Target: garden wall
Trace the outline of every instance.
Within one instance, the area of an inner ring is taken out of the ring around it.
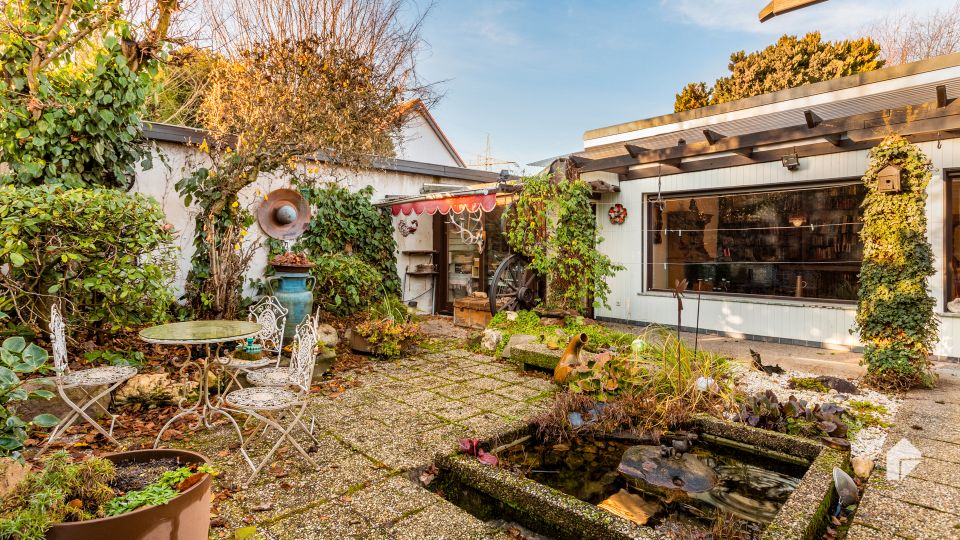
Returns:
[[[183,293],[185,281],[191,266],[197,206],[186,207],[174,188],[175,184],[191,170],[203,164],[206,158],[196,147],[175,143],[157,142],[152,169],[138,171],[133,191],[154,197],[162,206],[169,222],[174,227],[177,244],[181,252],[175,284],[179,296]],[[456,185],[467,185],[474,182],[422,174],[407,173],[385,170],[370,170],[358,172],[323,167],[315,175],[318,180],[336,182],[354,191],[369,185],[373,187],[375,201],[389,195],[417,195],[425,183],[440,183]],[[429,217],[400,216],[394,218],[394,234],[399,250],[432,249],[433,243],[432,222]],[[404,280],[406,265],[425,261],[421,259],[409,261],[407,256],[398,253],[397,270],[403,284],[403,299],[417,299],[420,311],[432,312],[433,304],[432,284],[429,280],[421,279],[408,282]],[[254,213],[264,194],[276,189],[290,186],[289,178],[262,175],[260,180],[240,192],[240,202]],[[261,279],[267,264],[267,250],[264,244],[257,250],[247,277],[253,279]],[[404,238],[395,227],[401,219],[409,220],[419,218],[419,226],[416,232]],[[266,237],[256,223],[247,238],[248,242],[262,242]],[[257,292],[248,286],[244,294],[252,295]]]

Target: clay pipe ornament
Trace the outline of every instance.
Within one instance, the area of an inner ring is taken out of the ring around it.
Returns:
[[[582,366],[581,361],[581,352],[588,339],[587,333],[580,333],[573,336],[568,343],[554,371],[554,381],[558,384],[562,385],[567,383],[575,372],[580,371]]]

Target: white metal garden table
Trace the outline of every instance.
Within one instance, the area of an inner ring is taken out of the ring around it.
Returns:
[[[182,374],[192,368],[197,370],[200,376],[198,389],[199,395],[196,401],[185,407],[186,398],[181,398],[178,404],[180,411],[166,422],[156,437],[154,447],[159,445],[163,433],[177,420],[185,416],[193,415],[199,419],[191,426],[194,430],[202,424],[209,428],[213,414],[219,414],[227,418],[233,425],[242,441],[242,432],[233,418],[209,399],[208,375],[220,354],[211,354],[211,345],[216,345],[219,353],[219,345],[227,342],[240,341],[257,334],[262,328],[259,323],[249,321],[227,320],[199,320],[160,325],[144,329],[139,333],[139,337],[146,342],[160,345],[183,346],[188,350],[187,360],[178,366]],[[205,356],[198,361],[192,360],[191,347],[202,344],[205,348]]]

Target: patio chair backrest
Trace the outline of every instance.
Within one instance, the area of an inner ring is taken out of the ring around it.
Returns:
[[[312,378],[315,361],[316,336],[314,330],[312,316],[308,315],[302,323],[297,327],[290,359],[289,375],[291,380],[300,387],[301,391],[308,392]]]
[[[49,320],[50,338],[53,355],[54,367],[57,374],[61,375],[69,371],[67,356],[66,333],[65,324],[63,318],[57,305],[55,303],[51,309],[50,322]]]
[[[263,346],[267,350],[277,353],[278,358],[282,349],[283,331],[288,310],[281,305],[275,296],[266,296],[249,308],[248,320],[261,324],[261,329],[255,337]]]

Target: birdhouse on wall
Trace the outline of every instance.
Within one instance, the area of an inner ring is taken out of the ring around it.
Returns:
[[[901,191],[901,168],[895,165],[888,165],[879,172],[877,178],[877,191],[883,193],[897,193]]]

